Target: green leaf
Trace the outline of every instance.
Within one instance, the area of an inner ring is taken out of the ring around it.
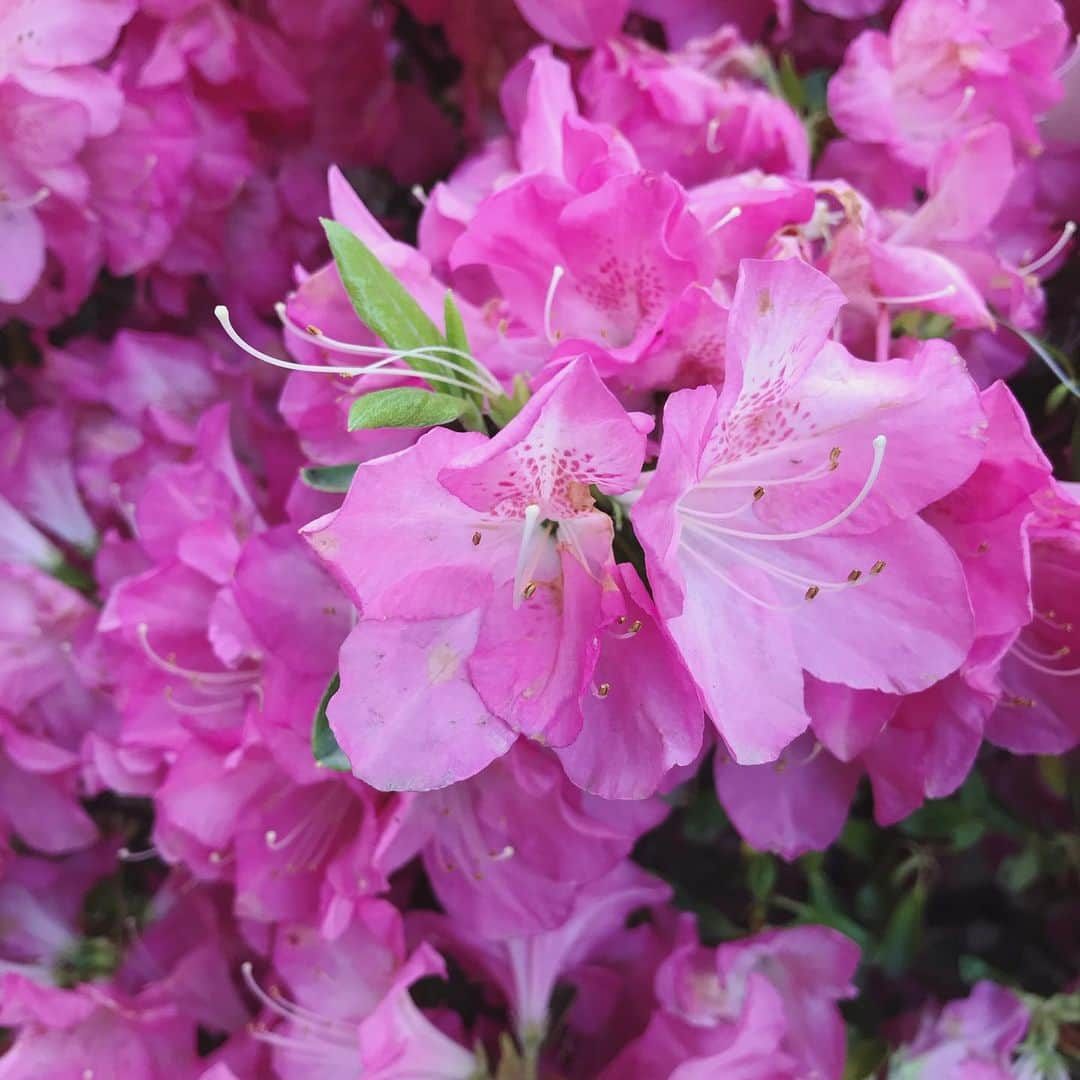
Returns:
[[[317,765],[336,771],[352,772],[350,762],[338,743],[328,723],[326,712],[329,703],[340,687],[340,675],[335,673],[321,699],[315,714],[312,731],[312,752]]]
[[[401,283],[360,239],[347,228],[330,219],[321,219],[343,284],[360,320],[391,348],[404,351],[446,344],[435,325]],[[444,370],[438,362],[422,357],[405,357],[414,370],[432,374]]]
[[[306,467],[301,470],[301,478],[305,484],[314,489],[320,491],[334,493],[343,493],[347,491],[353,476],[358,467],[355,463],[322,467]]]
[[[468,409],[469,403],[459,397],[446,393],[434,392],[418,387],[398,387],[369,393],[355,400],[349,410],[348,431],[388,428],[426,428],[447,424],[461,417]]]
[[[897,976],[908,968],[920,945],[928,890],[922,880],[916,880],[913,886],[900,900],[890,916],[877,950],[877,961],[887,974]]]
[[[471,355],[471,352],[463,319],[454,297],[453,292],[448,290],[444,299],[444,318],[446,343],[452,348]]]
[[[513,382],[512,394],[491,400],[489,407],[489,415],[499,428],[505,427],[522,409],[531,395],[526,381],[522,375],[515,375]]]
[[[775,886],[778,874],[778,868],[775,858],[767,853],[753,852],[747,857],[746,878],[748,889],[755,900],[763,901],[771,894]]]

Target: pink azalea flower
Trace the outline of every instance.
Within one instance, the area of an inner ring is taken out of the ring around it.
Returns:
[[[1062,58],[1068,34],[1059,3],[1043,0],[1021,10],[1006,0],[980,0],[975,4],[952,0],[905,0],[892,22],[888,36],[878,31],[865,31],[850,46],[843,66],[829,85],[829,112],[844,135],[862,142],[883,143],[897,156],[916,165],[927,166],[935,149],[954,134],[990,118],[1007,124],[1019,149],[1036,152],[1042,146],[1035,120],[1058,100],[1062,91],[1053,71]]]
[[[913,1040],[900,1048],[893,1057],[892,1068],[898,1074],[954,1076],[961,1080],[1006,1080],[1017,1075],[1012,1065],[1013,1052],[1025,1034],[1029,1020],[1029,1009],[1010,991],[989,981],[975,984],[968,998],[950,1002],[938,1010],[929,1008],[925,1011]]]
[[[611,520],[595,508],[589,485],[615,495],[636,483],[644,448],[644,418],[625,413],[583,358],[568,365],[533,397],[518,416],[493,439],[435,429],[407,451],[361,465],[340,511],[305,528],[304,533],[341,579],[364,616],[341,649],[341,688],[330,704],[328,718],[357,775],[385,790],[438,788],[473,775],[509,748],[518,733],[558,746],[570,745],[583,729],[582,695],[606,696],[612,687],[590,686],[605,626],[628,626],[614,576]],[[687,731],[672,755],[686,762],[696,753],[693,716],[659,720]],[[393,562],[372,562],[363,552],[392,543],[401,556]],[[693,701],[686,693],[673,704],[690,709]]]
[[[671,892],[666,885],[627,862],[620,863],[603,876],[579,887],[563,922],[546,931],[530,935],[510,931],[507,936],[493,935],[484,927],[479,933],[464,921],[416,913],[409,926],[466,963],[469,969],[500,987],[508,1003],[517,1034],[524,1046],[539,1046],[547,1033],[549,1004],[557,982],[569,980],[573,984],[575,972],[589,963],[612,939],[625,931],[625,921],[632,911],[664,903]]]
[[[316,1062],[321,1075],[344,1080],[360,1073],[390,1080],[419,1076],[463,1080],[475,1074],[477,1061],[465,1048],[441,1032],[412,1002],[408,988],[422,977],[446,974],[442,958],[425,944],[406,957],[400,914],[383,900],[368,900],[357,912],[355,920],[331,943],[302,926],[282,925],[277,931],[272,965],[286,981],[292,994],[266,993],[252,977],[250,965],[245,965],[245,979],[264,1007],[264,1023],[256,1029],[256,1038],[272,1046],[274,1071],[284,1080],[309,1076]]]
[[[1080,503],[1073,485],[1056,485],[1036,501],[1037,509],[1027,523],[1027,537],[1030,545],[1032,618],[1022,630],[1002,662],[1000,678],[1004,694],[988,725],[987,737],[1016,753],[1064,754],[1080,740],[1075,704],[1080,675],[1076,657],[1080,655],[1080,581],[1077,574],[1077,554],[1080,549]]]
[[[552,931],[567,922],[583,888],[609,872],[626,857],[639,836],[659,822],[664,809],[657,799],[615,804],[580,791],[567,781],[551,754],[524,742],[473,779],[432,794],[417,796],[409,807],[394,843],[421,850],[430,880],[442,904],[463,933],[498,939]],[[399,861],[391,849],[386,857]]]
[[[573,48],[584,48],[596,45],[618,32],[630,6],[630,0],[585,0],[581,3],[570,0],[555,0],[549,3],[538,0],[515,0],[523,16],[538,33],[556,44]]]
[[[644,549],[657,606],[700,689],[708,711],[736,761],[749,765],[772,760],[809,723],[803,705],[803,671],[851,686],[913,693],[958,668],[972,641],[971,615],[960,565],[941,535],[918,519],[918,510],[956,487],[977,465],[986,423],[973,386],[950,347],[929,342],[915,360],[868,365],[825,340],[844,299],[828,280],[798,261],[766,263],[744,262],[728,325],[726,381],[720,395],[711,387],[680,391],[668,399],[658,468],[632,513]],[[934,470],[911,466],[915,460],[938,462]],[[934,580],[934,601],[925,600],[928,580]],[[748,674],[769,670],[765,683]]]
[[[631,142],[645,169],[668,173],[687,186],[755,168],[780,175],[805,176],[809,167],[809,149],[804,126],[789,105],[746,77],[754,57],[730,26],[682,53],[664,54],[639,41],[620,37],[596,49],[581,75],[581,88],[587,118],[613,125]]]

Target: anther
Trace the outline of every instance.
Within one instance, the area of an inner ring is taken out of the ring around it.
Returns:
[[[537,586],[535,582],[528,582],[522,591],[522,594],[525,599],[531,599],[537,590]]]
[[[861,578],[862,574],[861,570],[857,569],[853,569],[847,577],[848,581],[853,583],[856,582]]]
[[[605,698],[610,694],[611,688],[611,684],[607,682],[604,682],[595,687],[595,695],[599,698]]]
[[[322,331],[316,326],[312,324],[307,324],[304,328],[306,333],[314,337],[318,337],[322,335]]]
[[[753,498],[755,501],[759,501],[765,496],[766,492],[765,488],[762,486],[758,486],[753,492]]]
[[[276,845],[278,838],[278,834],[276,830],[272,829],[267,829],[264,835],[264,839],[268,847],[273,847]]]
[[[482,538],[480,531],[475,531],[472,535],[471,541],[474,546],[478,546],[481,542]]]
[[[886,565],[885,560],[878,560],[871,566],[870,573],[874,575],[880,574],[884,569]]]
[[[812,600],[818,596],[820,592],[820,587],[816,585],[812,585],[805,591],[805,597],[807,601]]]
[[[642,628],[643,624],[641,620],[634,620],[631,624],[628,632],[631,634],[635,634],[639,632]]]
[[[830,449],[828,468],[830,471],[834,471],[838,468],[840,457],[842,452],[840,447],[834,447]]]
[[[619,615],[616,620],[617,625],[621,626],[625,624],[628,618],[624,615]]]
[[[1018,707],[1033,708],[1035,704],[1033,699],[1025,697],[1010,696],[1005,699],[1006,704]]]

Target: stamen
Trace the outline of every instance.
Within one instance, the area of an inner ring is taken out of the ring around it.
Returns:
[[[949,284],[939,289],[931,292],[906,296],[895,296],[891,297],[881,296],[876,297],[877,303],[885,305],[907,305],[920,304],[946,298],[955,294],[958,290],[954,284]]]
[[[862,576],[862,572],[857,569],[853,569],[849,574],[847,580],[853,583],[857,582]]]
[[[489,858],[493,861],[504,861],[512,857],[516,854],[516,850],[513,845],[508,844],[499,851],[493,851],[489,853]]]
[[[968,111],[976,94],[976,88],[972,85],[968,85],[963,90],[961,99],[956,108],[945,121],[946,124],[952,123],[962,118],[964,114]]]
[[[149,640],[147,623],[140,623],[137,628],[137,634],[143,651],[156,667],[169,674],[188,680],[193,685],[199,688],[229,690],[240,690],[245,689],[258,679],[260,674],[258,670],[227,672],[206,672],[181,666],[170,659],[162,656],[154,649]]]
[[[22,199],[8,199],[0,189],[0,208],[14,210],[25,210],[34,208],[51,195],[51,189],[46,186],[42,186],[33,194]]]
[[[719,515],[680,506],[680,514],[701,521],[699,528],[735,538],[772,542],[791,541],[813,537],[831,529],[851,516],[868,496],[880,473],[887,443],[886,436],[878,435],[873,440],[874,456],[870,471],[860,491],[844,509],[826,522],[808,529],[783,533],[764,533],[747,530],[738,530],[712,523],[710,519]],[[871,573],[881,572],[872,568]],[[882,570],[885,563],[881,562]]]
[[[545,336],[550,344],[555,344],[561,339],[561,332],[553,331],[552,324],[552,318],[554,298],[558,286],[565,273],[565,268],[557,264],[553,269],[544,305],[544,326]]]
[[[1065,678],[1080,675],[1080,666],[1067,669],[1055,669],[1032,658],[1023,649],[1013,645],[1012,654],[1029,668],[1050,676]]]
[[[536,585],[531,579],[549,537],[543,528],[540,507],[536,504],[529,504],[525,509],[522,535],[515,572],[513,606],[515,610],[519,608],[522,598],[529,599],[536,592]]]
[[[434,372],[421,372],[409,368],[389,366],[400,360],[418,357],[440,362],[449,370],[459,370],[460,366],[444,359],[441,353],[455,351],[448,347],[434,346],[395,352],[384,349],[375,349],[374,353],[382,357],[380,361],[360,367],[302,364],[282,359],[261,351],[244,340],[232,325],[227,308],[220,304],[213,312],[223,329],[235,344],[256,359],[283,370],[354,377],[367,374],[386,374],[401,378],[414,378],[451,385],[474,392],[487,389],[474,379],[468,382]],[[342,351],[355,352],[370,347],[356,346]],[[328,345],[332,341],[319,334],[319,341]],[[296,328],[298,332],[309,338],[308,332]],[[359,355],[373,355],[365,351]],[[347,343],[336,343],[334,348]]]
[[[475,531],[472,535],[471,542],[473,546],[479,546],[482,540],[482,536],[479,531]]]
[[[610,694],[611,688],[611,684],[607,682],[603,682],[598,685],[594,685],[592,691],[595,697],[601,699],[605,698]]]
[[[815,585],[811,585],[805,592],[805,599],[809,601],[817,597],[821,591],[819,586]]]
[[[1051,610],[1044,613],[1036,610],[1035,614],[1035,618],[1039,621],[1053,628],[1069,633],[1073,632],[1073,624],[1070,622],[1061,622],[1057,621],[1056,611]]]
[[[719,230],[742,215],[743,211],[741,206],[734,206],[725,213],[720,219],[707,229],[707,235],[711,235]]]
[[[709,122],[706,131],[705,148],[710,153],[719,153],[723,148],[723,144],[719,143],[717,139],[718,132],[722,121],[719,117],[713,117]]]
[[[1077,231],[1077,223],[1070,220],[1066,224],[1057,240],[1044,254],[1033,261],[1019,268],[1017,272],[1023,277],[1035,273],[1053,260],[1063,251]]]
[[[429,199],[421,184],[415,184],[410,190],[413,197],[425,208],[428,207]]]
[[[801,604],[782,605],[770,603],[752,594],[725,575],[710,558],[690,545],[684,537],[680,550],[694,558],[711,574],[720,580],[734,591],[749,601],[767,610],[783,613],[794,611],[798,609]]]
[[[133,851],[125,846],[118,849],[117,854],[118,861],[129,863],[139,863],[153,860],[161,857],[160,853],[156,847],[152,846],[141,851]]]
[[[322,348],[350,355],[381,357],[380,368],[401,359],[418,358],[437,361],[448,370],[479,382],[476,389],[499,396],[503,394],[503,388],[493,373],[467,352],[448,345],[436,345],[422,346],[407,351],[393,350],[383,346],[367,346],[332,338],[316,327],[309,324],[302,328],[288,315],[287,306],[279,301],[275,306],[275,312],[283,328],[299,336],[314,337]],[[463,363],[455,363],[449,360],[449,356],[457,357]]]
[[[886,568],[886,564],[884,560],[877,560],[871,567],[870,574],[877,575],[881,573]]]

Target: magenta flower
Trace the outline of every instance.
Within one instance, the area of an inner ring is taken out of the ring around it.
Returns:
[[[829,280],[798,261],[772,263],[744,262],[728,325],[726,379],[721,393],[710,387],[680,391],[668,399],[658,468],[632,511],[659,609],[699,688],[714,722],[736,760],[748,764],[772,760],[806,725],[802,671],[851,686],[907,693],[924,688],[958,668],[972,641],[972,623],[961,567],[945,540],[916,516],[921,508],[955,488],[977,465],[986,424],[974,387],[949,347],[929,342],[914,360],[870,365],[825,341],[844,299]],[[768,670],[764,682],[751,673]]]

